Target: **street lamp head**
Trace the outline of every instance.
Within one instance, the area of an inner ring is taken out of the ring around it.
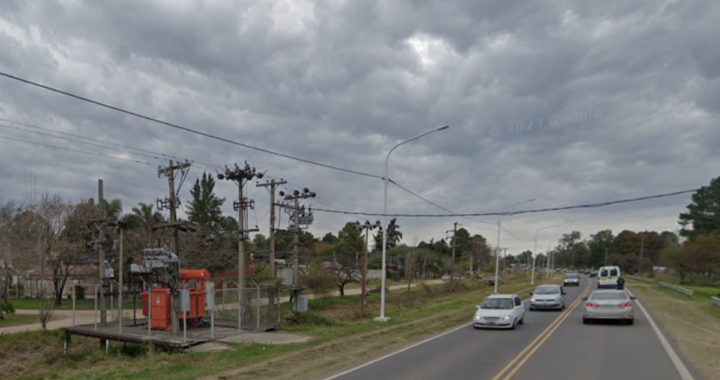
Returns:
[[[446,126],[439,127],[435,130],[437,131],[441,131],[449,128],[451,127],[448,125],[444,125]]]

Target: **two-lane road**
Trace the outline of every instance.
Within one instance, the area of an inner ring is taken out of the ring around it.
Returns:
[[[678,380],[682,379],[642,312],[636,311],[636,324],[632,326],[604,324],[582,325],[582,301],[579,297],[590,288],[586,277],[578,288],[566,288],[568,311],[528,311],[526,306],[525,324],[514,330],[477,330],[468,324],[421,343],[325,379],[354,380],[378,378],[415,380],[422,379],[560,379],[639,379]],[[473,315],[468,315],[469,323]]]

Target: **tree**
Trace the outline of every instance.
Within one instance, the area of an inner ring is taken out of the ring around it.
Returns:
[[[556,263],[560,266],[564,266],[572,268],[575,268],[579,266],[586,266],[588,259],[588,255],[587,246],[582,241],[582,234],[578,231],[573,231],[568,234],[563,234],[556,248],[557,254]]]
[[[222,218],[222,212],[221,207],[225,201],[225,198],[219,198],[214,193],[215,181],[213,177],[206,172],[203,172],[202,179],[198,178],[190,191],[193,200],[185,207],[190,221],[197,223],[202,227],[215,231],[219,228]]]
[[[682,253],[683,263],[687,268],[688,271],[709,280],[708,284],[720,279],[720,232],[708,233],[710,234],[695,235],[692,241],[685,246]]]
[[[597,268],[606,264],[606,256],[608,256],[612,253],[613,243],[615,238],[611,230],[602,230],[590,236],[590,239],[586,241],[589,253],[588,262],[588,266],[592,268]]]
[[[362,235],[362,231],[356,228],[354,223],[348,222],[338,234],[338,242],[336,246],[334,260],[331,265],[330,272],[337,277],[337,286],[341,296],[344,296],[344,286],[351,282],[357,281],[359,276],[356,264],[356,254],[363,251],[364,240]]]
[[[402,240],[403,236],[402,232],[400,232],[400,227],[397,223],[396,218],[393,218],[388,225],[387,230],[387,249],[394,247]],[[383,236],[383,232],[381,229],[374,237],[374,251],[382,251]]]
[[[321,241],[325,243],[332,244],[337,244],[338,240],[339,239],[330,232],[328,232],[322,239]]]
[[[679,224],[683,226],[680,232],[681,236],[691,239],[699,235],[708,234],[720,230],[720,177],[711,180],[709,186],[704,186],[692,195],[692,202],[687,206],[688,212],[679,214]]]

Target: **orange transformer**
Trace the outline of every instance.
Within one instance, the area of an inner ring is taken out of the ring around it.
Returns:
[[[179,278],[181,282],[188,286],[189,294],[189,307],[187,313],[183,312],[178,313],[180,320],[187,318],[187,324],[191,326],[198,327],[202,325],[202,319],[205,315],[205,306],[206,302],[205,283],[210,277],[209,271],[205,270],[187,270],[181,269]],[[152,310],[151,319],[151,329],[171,330],[172,326],[171,317],[171,290],[161,286],[156,286],[149,293],[148,291],[141,293],[143,308],[143,314],[148,317],[148,294],[151,294],[151,304]],[[191,281],[196,281],[195,287],[191,287]]]

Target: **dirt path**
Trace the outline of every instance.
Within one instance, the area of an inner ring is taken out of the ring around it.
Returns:
[[[632,282],[631,289],[651,312],[653,317],[667,335],[675,344],[684,360],[688,362],[706,379],[720,379],[720,318],[709,310],[710,305],[670,295],[660,290],[657,285],[638,282]]]

